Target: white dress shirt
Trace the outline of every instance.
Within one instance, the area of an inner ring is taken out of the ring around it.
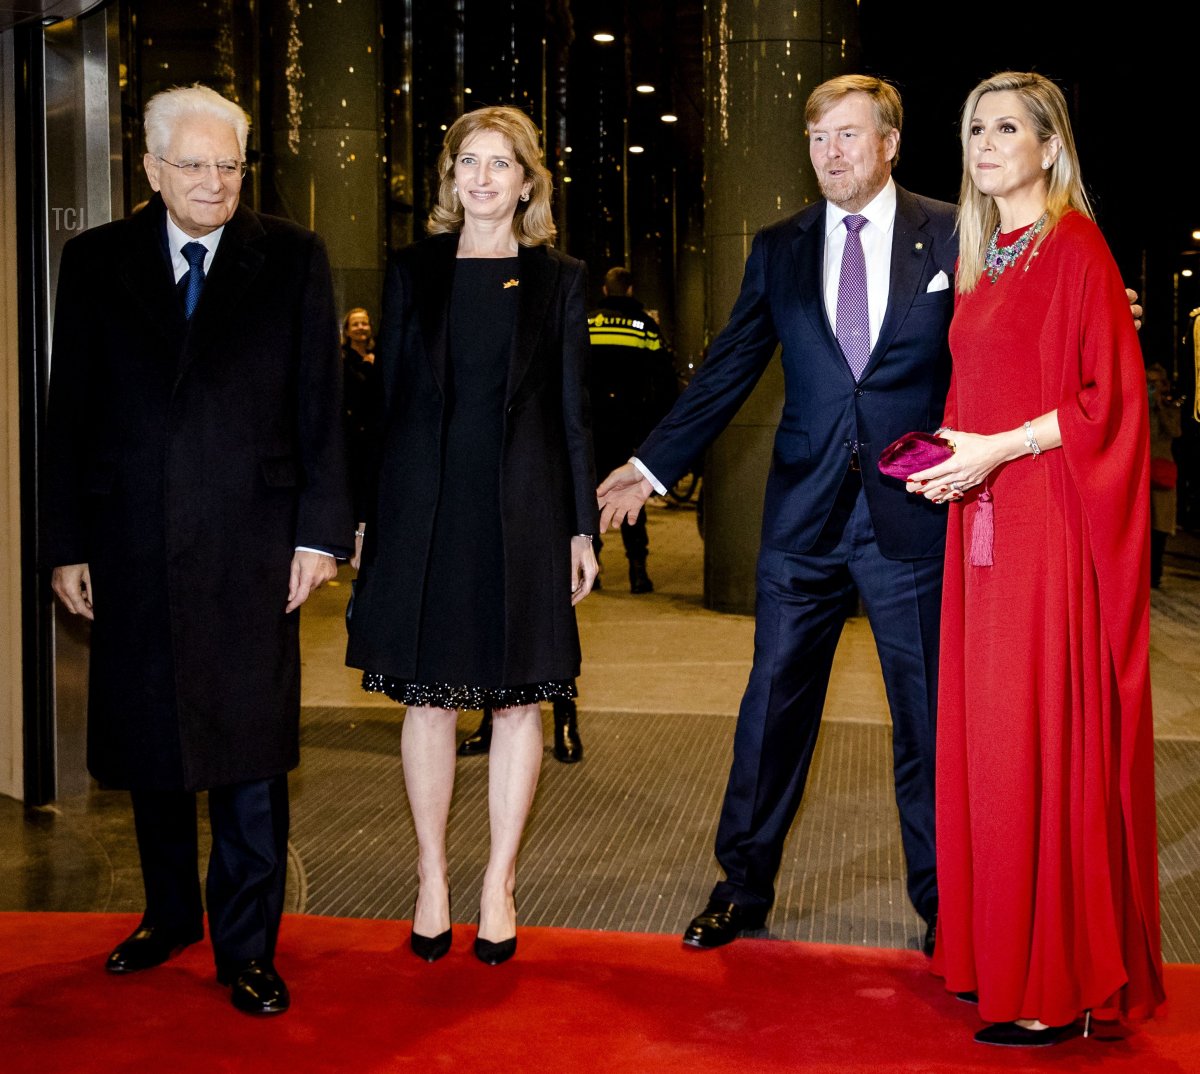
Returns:
[[[859,213],[869,221],[859,232],[865,261],[868,292],[868,310],[871,350],[876,345],[889,298],[891,256],[896,208],[896,190],[894,182],[889,178],[885,186]],[[841,269],[847,233],[843,220],[849,213],[831,203],[827,203],[825,225],[826,235],[823,274],[824,298],[828,319],[836,335],[836,316]]]
[[[224,225],[201,237],[195,238],[184,232],[173,220],[169,212],[166,216],[168,245],[175,282],[179,283],[190,267],[182,252],[183,246],[191,242],[197,242],[204,246],[207,251],[203,265],[203,270],[206,276],[209,271],[223,232]]]

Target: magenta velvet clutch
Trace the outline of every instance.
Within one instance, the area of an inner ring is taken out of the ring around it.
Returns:
[[[905,480],[912,474],[936,465],[953,455],[953,450],[947,440],[936,434],[914,431],[903,435],[882,451],[878,461],[878,468],[885,475]]]

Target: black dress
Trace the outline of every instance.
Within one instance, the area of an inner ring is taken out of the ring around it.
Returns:
[[[456,259],[449,315],[450,340],[446,387],[447,413],[439,493],[421,615],[416,678],[409,682],[373,672],[364,673],[363,689],[384,693],[405,705],[431,705],[447,708],[506,707],[577,695],[573,681],[520,684],[504,684],[504,565],[500,500],[500,473],[504,426],[504,402],[518,306],[518,257]]]

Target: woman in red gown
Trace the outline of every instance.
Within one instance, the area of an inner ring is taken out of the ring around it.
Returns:
[[[954,368],[943,433],[957,448],[949,460],[910,478],[909,489],[951,503],[942,616],[937,769],[939,920],[934,967],[951,991],[978,995],[982,1044],[1049,1045],[1076,1033],[1080,1015],[1148,1017],[1163,1000],[1149,667],[1148,438],[1144,369],[1121,278],[1087,205],[1063,95],[1052,82],[1036,74],[1002,73],[978,85],[963,111],[964,174],[959,209],[960,251],[955,315],[950,331]]]

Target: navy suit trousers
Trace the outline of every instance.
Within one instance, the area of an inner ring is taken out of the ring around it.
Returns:
[[[213,788],[207,793],[213,841],[205,889],[212,945],[218,967],[235,967],[251,959],[273,959],[284,901],[289,823],[287,776]],[[166,928],[181,937],[198,939],[204,932],[197,863],[196,795],[190,791],[132,791],[134,816],[146,895],[145,922]]]
[[[714,898],[756,908],[773,904],[783,845],[801,801],[817,737],[836,646],[847,614],[855,608],[855,590],[861,596],[875,637],[892,718],[895,790],[907,867],[907,890],[916,910],[928,919],[937,909],[934,837],[934,775],[938,642],[943,557],[908,560],[887,560],[878,549],[859,475],[849,473],[829,521],[815,547],[804,555],[763,547],[758,560],[754,661],[736,725],[733,761],[717,832],[716,855],[727,876],[713,891]]]

